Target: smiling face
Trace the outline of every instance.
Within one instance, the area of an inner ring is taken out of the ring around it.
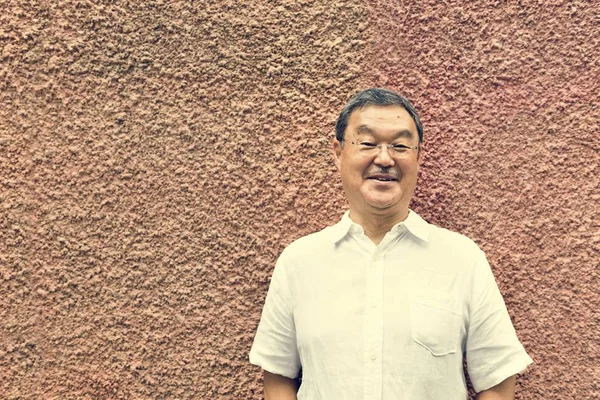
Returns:
[[[354,110],[349,118],[343,145],[335,139],[333,146],[334,159],[341,176],[342,184],[350,205],[350,215],[355,221],[365,219],[372,215],[379,215],[393,218],[399,222],[407,217],[409,204],[416,186],[418,170],[422,150],[412,149],[401,155],[386,147],[385,144],[401,144],[411,147],[419,144],[416,126],[409,113],[402,106],[370,106]],[[360,143],[375,144],[384,144],[381,149],[371,150],[361,149]]]

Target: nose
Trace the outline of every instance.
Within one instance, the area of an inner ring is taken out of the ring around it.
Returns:
[[[384,167],[390,167],[394,165],[395,163],[393,158],[390,153],[391,150],[386,146],[385,145],[381,145],[378,150],[377,156],[376,157],[374,161],[375,164]]]

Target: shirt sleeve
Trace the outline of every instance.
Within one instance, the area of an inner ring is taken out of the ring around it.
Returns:
[[[466,350],[468,372],[474,388],[477,392],[491,388],[511,376],[523,371],[532,361],[519,341],[504,302],[484,253],[479,250],[479,256],[474,266],[471,295],[471,316],[468,328]]]
[[[259,366],[269,372],[290,378],[294,378],[298,376],[301,365],[297,348],[292,302],[292,295],[282,254],[274,270],[257,331],[250,354],[250,363]]]

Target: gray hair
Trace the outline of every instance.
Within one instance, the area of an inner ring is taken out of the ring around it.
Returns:
[[[336,125],[336,138],[339,142],[343,142],[346,128],[348,124],[348,120],[352,112],[356,109],[361,109],[368,106],[400,106],[406,110],[415,122],[419,138],[419,143],[423,142],[423,129],[420,119],[416,110],[408,99],[390,90],[382,88],[371,88],[362,91],[354,95],[343,108],[338,118]]]

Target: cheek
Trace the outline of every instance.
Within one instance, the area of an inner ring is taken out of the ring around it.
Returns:
[[[399,167],[405,174],[410,175],[416,175],[418,171],[418,164],[413,161],[415,160],[405,160],[404,162],[400,163],[399,162]]]
[[[350,180],[358,179],[362,179],[363,172],[365,168],[364,164],[354,160],[350,162],[346,162],[341,164],[341,171],[343,175],[345,175],[346,179],[352,179]]]
[[[341,176],[342,184],[347,195],[351,197],[357,194],[361,189],[364,183],[363,179],[363,175],[361,169],[355,164],[348,164],[346,165],[342,165]]]

